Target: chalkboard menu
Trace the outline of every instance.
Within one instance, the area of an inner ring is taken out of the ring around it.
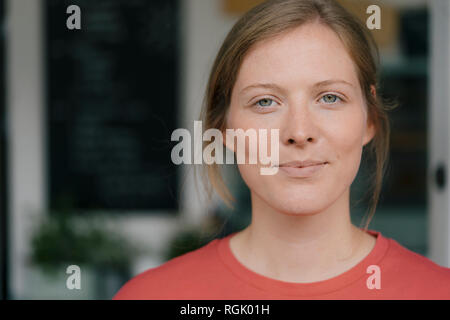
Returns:
[[[74,209],[107,209],[124,211],[158,209],[167,209],[172,213],[177,207],[177,185],[176,168],[170,160],[171,143],[170,136],[176,125],[178,82],[178,31],[179,19],[178,1],[172,0],[69,0],[46,0],[45,5],[46,36],[47,126],[47,165],[50,207],[56,209],[69,206]],[[80,8],[80,29],[69,29],[66,23],[72,12],[67,13],[67,8],[74,4]]]

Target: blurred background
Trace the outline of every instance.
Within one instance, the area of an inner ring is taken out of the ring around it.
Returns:
[[[208,202],[201,187],[196,184],[193,165],[175,166],[170,160],[172,130],[183,127],[193,133],[193,121],[198,119],[209,72],[220,44],[232,26],[243,13],[262,1],[254,0],[0,0],[0,232],[1,298],[6,299],[110,299],[126,281],[137,274],[246,226],[250,220],[249,193],[234,166],[224,168],[225,180],[237,200],[234,210],[228,208],[216,197]],[[449,192],[445,181],[448,162],[450,90],[450,2],[446,0],[341,0],[342,4],[364,21],[369,17],[365,9],[373,3],[381,7],[381,30],[371,30],[380,48],[381,58],[380,81],[385,97],[398,100],[400,106],[390,114],[392,127],[390,162],[377,211],[369,227],[442,265],[450,267],[450,225]],[[368,188],[367,174],[372,169],[363,162],[352,188],[352,220],[359,225],[369,202],[359,201]],[[77,264],[81,270],[81,290],[68,290],[66,267]],[[81,8],[81,29],[68,29],[65,24],[70,14],[66,10],[73,3]]]

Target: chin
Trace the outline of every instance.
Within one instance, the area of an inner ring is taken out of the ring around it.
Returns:
[[[326,205],[320,205],[322,199],[309,199],[293,197],[287,198],[284,196],[277,197],[277,195],[273,193],[273,197],[263,199],[268,205],[281,214],[292,216],[303,216],[314,215],[319,213],[325,209]]]

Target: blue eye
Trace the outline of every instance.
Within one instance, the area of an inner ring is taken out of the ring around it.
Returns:
[[[264,98],[260,100],[258,100],[255,104],[256,106],[261,107],[270,107],[272,105],[273,99],[268,98]],[[260,104],[260,102],[263,102],[263,104]]]
[[[342,99],[337,96],[333,94],[327,94],[322,97],[322,99],[324,99],[325,104],[326,103],[335,103],[338,99],[340,100]]]

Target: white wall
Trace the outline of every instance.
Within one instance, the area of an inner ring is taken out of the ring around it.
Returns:
[[[13,297],[20,297],[22,292],[26,289],[25,270],[25,260],[28,253],[28,235],[27,230],[31,216],[39,214],[39,210],[45,207],[45,195],[43,151],[45,147],[43,136],[43,89],[42,67],[41,8],[40,1],[11,0],[6,3],[6,73],[6,103],[9,128],[9,177],[10,216],[9,220],[10,240],[10,257],[9,264],[11,293]]]
[[[429,135],[428,146],[428,180],[429,226],[428,237],[430,252],[429,257],[439,264],[450,267],[450,205],[449,170],[450,166],[449,143],[450,139],[448,127],[450,122],[450,27],[450,2],[446,0],[433,0],[430,7],[431,18],[431,45],[430,68],[431,73],[429,87],[429,100],[430,110],[428,120]],[[445,164],[446,174],[446,187],[442,190],[438,189],[435,180],[435,174],[438,164]]]
[[[181,10],[184,14],[182,42],[186,52],[182,56],[182,100],[187,102],[180,115],[180,127],[186,128],[193,132],[193,121],[199,119],[202,102],[210,70],[218,50],[223,40],[230,29],[238,18],[226,15],[221,10],[221,5],[224,1],[198,0],[183,0]],[[182,211],[186,212],[195,223],[198,223],[205,214],[204,198],[199,195],[196,189],[191,187],[194,186],[192,166],[184,167],[183,175],[186,175],[186,185],[182,187],[185,192],[183,196],[184,209]]]

